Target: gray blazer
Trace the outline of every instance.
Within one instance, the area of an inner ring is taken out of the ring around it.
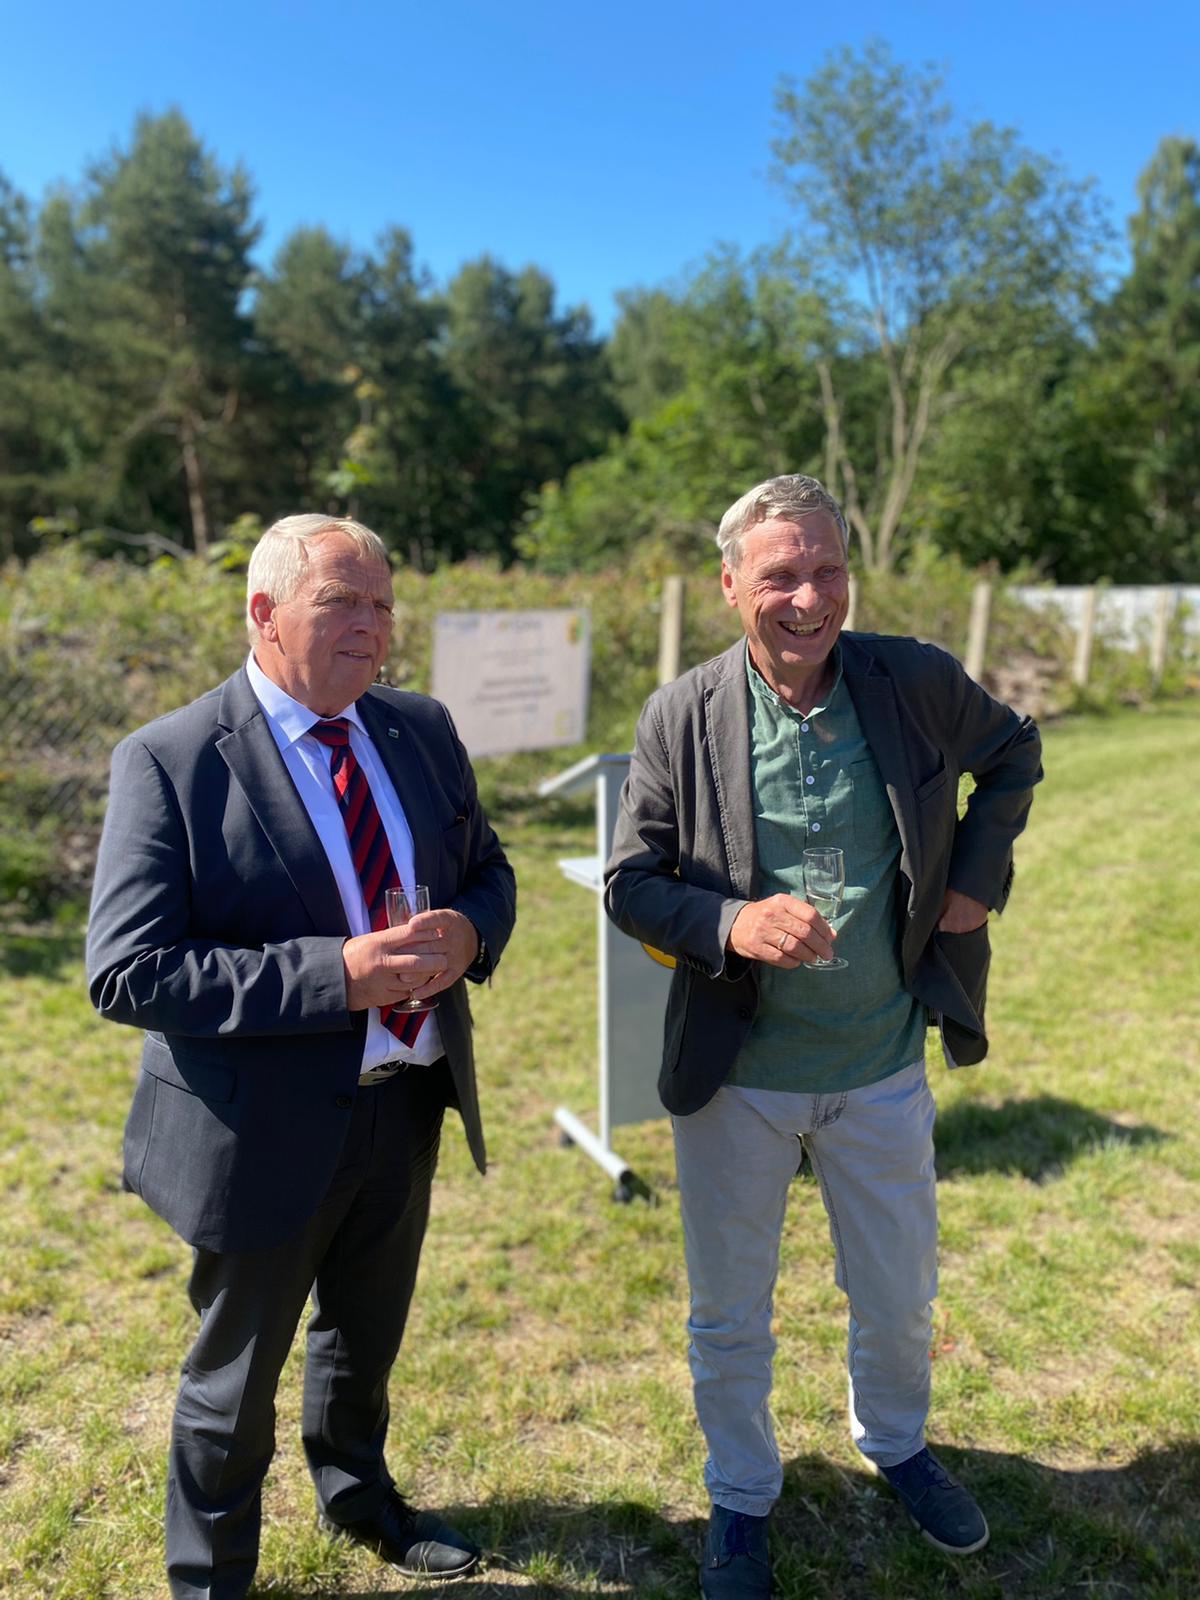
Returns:
[[[208,695],[132,734],[117,747],[92,901],[87,953],[90,995],[101,1015],[148,1030],[125,1138],[125,1181],[189,1243],[216,1251],[270,1248],[301,1228],[328,1189],[357,1095],[367,1013],[347,1011],[341,947],[350,934],[332,871],[243,669]],[[444,707],[427,697],[376,687],[357,707],[395,786],[413,834],[417,879],[430,885],[432,905],[462,911],[486,942],[485,977],[501,956],[515,917],[514,875],[478,803],[473,772]],[[439,996],[438,1020],[470,1149],[481,1171],[485,1162],[465,986],[461,980]]]
[[[643,709],[605,877],[607,912],[624,932],[678,957],[666,1012],[660,1095],[669,1112],[688,1115],[709,1101],[730,1071],[755,1016],[759,997],[755,963],[726,952],[726,939],[742,905],[760,896],[750,770],[750,729],[744,641],[657,691]],[[987,926],[962,936],[939,933],[936,925],[947,886],[1001,911],[1012,883],[1012,843],[1025,824],[1033,786],[1041,777],[1039,736],[1033,723],[992,698],[943,650],[906,638],[846,633],[841,636],[843,675],[895,815],[901,846],[897,911],[905,986],[940,1019],[948,1055],[956,1065],[977,1062],[985,1056],[984,1005],[989,954]],[[957,814],[958,779],[966,771],[977,783],[962,821]]]

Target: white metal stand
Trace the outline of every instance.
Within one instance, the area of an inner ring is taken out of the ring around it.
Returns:
[[[624,1202],[650,1192],[611,1146],[612,1128],[665,1116],[656,1087],[661,1056],[663,1019],[671,971],[648,955],[642,944],[619,931],[606,916],[602,900],[604,864],[610,854],[620,792],[629,767],[629,755],[596,754],[538,786],[540,796],[563,795],[594,789],[596,808],[596,855],[559,860],[560,871],[570,880],[596,894],[598,956],[599,1137],[567,1108],[557,1108],[555,1119],[568,1141],[579,1146],[615,1180],[614,1197]]]

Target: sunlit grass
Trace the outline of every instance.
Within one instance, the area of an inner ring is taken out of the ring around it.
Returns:
[[[1198,967],[1200,713],[1175,707],[1054,728],[1010,910],[994,926],[993,1055],[984,1067],[951,1074],[936,1065],[943,1284],[935,1315],[933,1439],[987,1507],[994,1540],[978,1558],[953,1565],[916,1540],[895,1503],[858,1462],[844,1424],[844,1305],[832,1282],[827,1224],[811,1181],[794,1186],[777,1306],[780,1347],[775,1404],[788,1475],[776,1522],[780,1593],[787,1600],[1144,1596],[1180,1600],[1199,1594],[1200,1234],[1200,989]],[[667,1123],[620,1130],[619,1144],[659,1203],[614,1206],[606,1177],[556,1137],[554,1105],[594,1106],[594,923],[589,897],[560,878],[555,859],[590,849],[590,820],[574,811],[522,817],[504,827],[522,883],[521,923],[493,987],[473,995],[492,1172],[480,1181],[455,1130],[448,1130],[411,1330],[394,1377],[390,1460],[400,1483],[485,1543],[493,1554],[472,1592],[691,1597],[705,1502],[685,1361],[685,1283]],[[99,1023],[85,1004],[76,941],[23,939],[6,947],[0,1018],[6,1068],[0,1083],[0,1592],[17,1600],[137,1600],[162,1592],[160,1524],[166,1433],[176,1376],[190,1333],[186,1249],[119,1186],[120,1134],[138,1056],[136,1035]],[[289,1362],[279,1400],[279,1452],[268,1481],[259,1591],[279,1596],[345,1596],[405,1590],[369,1557],[318,1533],[298,1439],[300,1351]]]

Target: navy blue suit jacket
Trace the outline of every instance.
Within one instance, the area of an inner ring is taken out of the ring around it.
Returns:
[[[87,957],[90,997],[103,1016],[146,1029],[140,1072],[125,1134],[125,1179],[188,1243],[214,1250],[266,1249],[300,1230],[320,1201],[334,1172],[357,1093],[367,1013],[347,1010],[341,948],[350,933],[331,868],[243,669],[208,695],[132,734],[117,747],[92,902]],[[424,696],[375,686],[356,704],[402,804],[414,838],[416,879],[430,885],[432,906],[454,908],[469,917],[486,942],[485,977],[505,947],[515,916],[514,875],[478,802],[472,768],[444,707]],[[439,1024],[468,1141],[480,1171],[485,1165],[465,984],[460,980],[439,996]]]

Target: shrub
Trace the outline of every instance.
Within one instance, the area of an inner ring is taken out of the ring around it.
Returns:
[[[215,560],[161,558],[147,565],[95,557],[76,541],[0,570],[0,655],[5,667],[0,699],[0,885],[8,905],[24,917],[45,915],[57,903],[83,897],[94,858],[112,745],[130,729],[199,695],[234,670],[244,657],[242,545],[222,544]],[[433,618],[442,610],[584,607],[591,620],[592,681],[587,742],[578,748],[479,761],[480,790],[493,810],[535,807],[537,782],[594,749],[627,750],[640,707],[656,681],[662,579],[679,562],[648,540],[618,569],[564,577],[477,560],[444,567],[428,575],[402,569],[396,574],[397,619],[387,681],[424,691],[429,689]],[[918,635],[961,653],[965,646],[972,590],[978,578],[957,560],[919,549],[904,574],[866,574],[859,580],[856,625],[861,629]],[[1021,605],[999,585],[994,593],[986,682],[998,695],[1044,715],[1080,703],[1069,677],[1074,640],[1064,622]],[[715,655],[739,635],[738,619],[725,602],[709,551],[701,551],[688,578],[682,655],[685,666]],[[1152,690],[1145,658],[1097,641],[1089,705],[1146,698]],[[1165,690],[1196,688],[1196,652],[1183,650],[1180,620]]]

